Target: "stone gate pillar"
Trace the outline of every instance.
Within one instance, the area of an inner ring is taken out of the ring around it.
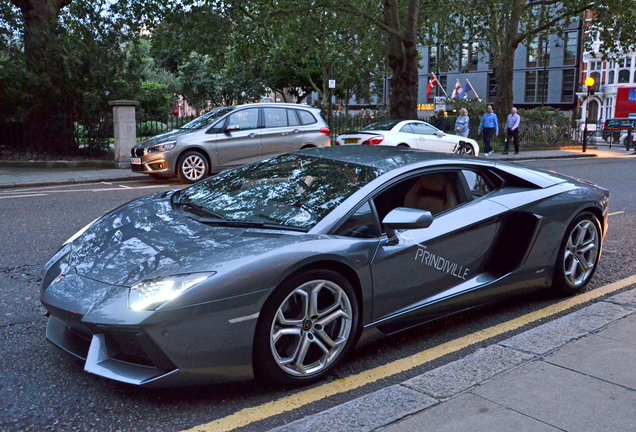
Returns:
[[[116,100],[108,102],[113,108],[114,141],[115,157],[115,161],[118,168],[130,168],[131,149],[136,143],[136,128],[135,107],[139,105],[139,101],[123,100]]]

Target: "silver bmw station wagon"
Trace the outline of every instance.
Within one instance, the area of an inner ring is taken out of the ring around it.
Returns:
[[[319,109],[304,105],[283,103],[269,103],[267,104],[251,104],[216,108],[178,129],[151,138],[137,144],[131,151],[131,169],[135,172],[145,173],[159,179],[176,175],[184,182],[193,183],[206,177],[207,175],[279,154],[307,148],[330,146],[330,131],[326,122],[321,118]]]

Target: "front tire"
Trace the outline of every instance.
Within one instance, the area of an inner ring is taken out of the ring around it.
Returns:
[[[312,383],[320,380],[333,369],[336,365],[354,346],[359,333],[359,309],[354,291],[349,282],[338,273],[327,270],[312,270],[291,278],[276,289],[265,304],[258,319],[253,352],[253,365],[257,379],[284,385],[299,385]]]
[[[209,173],[209,166],[207,160],[201,153],[194,151],[188,151],[179,157],[178,168],[178,175],[181,181],[188,183],[194,183],[204,178]]]
[[[597,267],[601,251],[601,228],[598,220],[592,213],[584,212],[576,216],[569,226],[562,242],[556,264],[553,287],[567,294],[575,294],[583,291],[591,279]]]

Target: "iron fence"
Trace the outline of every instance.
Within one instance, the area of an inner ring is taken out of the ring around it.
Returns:
[[[69,157],[85,157],[93,159],[107,159],[112,156],[112,146],[114,139],[112,111],[95,116],[58,114],[49,118],[36,122],[27,123],[27,119],[0,120],[0,160],[38,160],[63,159]]]
[[[196,116],[185,116],[181,117],[173,115],[160,119],[146,115],[142,112],[136,112],[136,135],[138,141],[146,139],[181,127],[196,118]]]

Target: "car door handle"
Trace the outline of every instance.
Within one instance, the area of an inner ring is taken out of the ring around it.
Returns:
[[[258,135],[254,133],[250,133],[248,136],[248,137],[253,138],[257,136]]]
[[[294,131],[292,132],[296,133],[300,133],[300,130],[298,129],[294,129]]]

